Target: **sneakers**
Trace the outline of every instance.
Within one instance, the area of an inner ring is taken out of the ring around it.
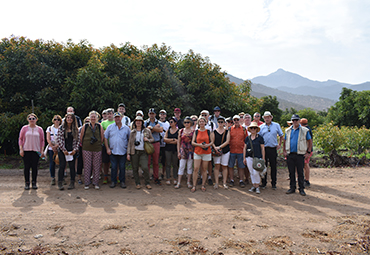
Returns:
[[[103,184],[108,184],[108,178],[109,177],[105,176],[103,182]]]
[[[116,187],[116,183],[112,182],[111,185],[108,186],[111,188],[115,188]]]
[[[257,186],[256,190],[256,194],[260,194],[260,190]]]
[[[211,178],[209,178],[208,181],[208,185],[212,186],[213,184],[213,182]]]
[[[256,190],[256,188],[254,187],[252,187],[248,190],[251,192],[257,191]]]
[[[230,187],[233,187],[234,185],[234,180],[231,180],[229,184]]]
[[[79,185],[82,185],[83,184],[81,179],[79,179],[78,182]]]
[[[266,189],[266,185],[260,185],[259,188]]]
[[[157,185],[161,185],[161,183],[159,179],[157,179],[153,182]]]
[[[304,187],[310,187],[310,182],[308,180],[304,180]]]
[[[117,184],[120,184],[120,181],[118,175],[117,178]]]
[[[170,180],[167,180],[166,183],[167,185],[171,185],[171,184]]]
[[[272,189],[275,190],[277,189],[276,185],[272,185]]]
[[[120,185],[120,187],[124,189],[125,188],[127,188],[126,184],[123,182],[121,182]]]
[[[85,186],[84,189],[87,190],[89,189],[89,186]]]
[[[216,184],[218,183],[214,184],[214,189],[218,189],[218,184]]]
[[[58,189],[60,190],[64,190],[63,184],[64,183],[59,181],[58,184]]]
[[[25,183],[25,187],[24,188],[25,190],[29,190],[30,188],[30,184],[29,183]]]
[[[175,179],[173,182],[174,185],[177,185],[177,181]]]
[[[147,189],[152,189],[152,188],[148,183],[146,186]]]
[[[179,189],[180,188],[180,184],[179,183],[173,187],[176,189]]]
[[[161,176],[160,175],[158,179],[160,180],[164,180],[164,175],[162,173]]]
[[[246,184],[242,181],[241,182],[240,180],[239,185],[241,188],[245,188]]]
[[[55,178],[52,178],[51,183],[51,185],[56,185],[56,181]]]
[[[75,188],[74,181],[71,181],[70,185],[68,186],[68,190],[74,189]]]
[[[295,193],[295,189],[291,189],[293,188],[289,189],[286,193],[287,194],[291,194]]]
[[[36,189],[34,190],[38,189],[37,184],[36,186],[36,182],[32,182],[32,189]]]
[[[98,190],[101,188],[97,185],[95,185],[95,189]]]

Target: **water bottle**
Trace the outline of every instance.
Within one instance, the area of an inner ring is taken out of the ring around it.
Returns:
[[[41,152],[37,151],[38,156],[43,160],[45,160],[45,157],[41,157],[42,153],[41,155]]]

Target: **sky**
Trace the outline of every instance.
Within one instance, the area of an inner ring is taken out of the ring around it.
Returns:
[[[109,0],[101,1],[90,0],[38,1],[19,1],[3,1],[0,19],[0,37],[23,36],[32,39],[54,40],[58,42],[65,42],[69,39],[76,43],[85,39],[95,47],[100,48],[114,44],[118,46],[127,42],[138,47],[165,44],[177,52],[186,53],[190,50],[209,58],[211,62],[220,66],[223,71],[242,79],[249,79],[274,72],[280,68],[300,75],[313,80],[324,81],[329,79],[352,84],[359,84],[370,80],[370,0],[242,0],[232,1],[206,0],[170,1],[166,0],[148,1]]]

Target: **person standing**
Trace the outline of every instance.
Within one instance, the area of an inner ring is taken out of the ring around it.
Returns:
[[[266,169],[270,164],[271,172],[271,181],[272,189],[276,191],[277,175],[277,152],[280,148],[283,140],[283,133],[279,124],[272,121],[273,117],[270,111],[265,111],[263,116],[265,123],[260,126],[260,130],[259,134],[263,137],[265,145],[265,157]],[[262,179],[262,183],[261,188],[264,189],[266,188],[267,180],[267,172]],[[277,137],[279,137],[279,142],[277,141]]]
[[[149,117],[144,123],[144,127],[149,129],[151,132],[154,139],[154,142],[152,142],[153,148],[154,146],[155,151],[152,155],[148,155],[148,169],[150,169],[150,166],[151,160],[153,157],[153,176],[155,184],[160,185],[161,185],[161,183],[159,179],[159,165],[160,143],[160,133],[163,132],[163,128],[161,123],[156,119],[156,113],[154,108],[150,108],[148,113]]]
[[[250,126],[249,124],[248,131],[250,132],[250,136],[245,139],[244,144],[245,142],[243,153],[243,160],[245,165],[247,165],[250,172],[251,181],[253,186],[249,191],[252,192],[256,191],[256,194],[260,194],[259,184],[261,180],[259,172],[253,168],[253,157],[259,158],[265,160],[264,140],[262,136],[257,133],[261,130],[256,122],[252,122]]]
[[[178,140],[178,129],[176,125],[176,119],[173,117],[169,119],[170,127],[166,132],[165,134],[164,141],[166,143],[165,147],[166,161],[166,180],[167,178],[166,184],[169,185],[171,184],[170,178],[171,176],[171,164],[173,170],[172,172],[173,184],[177,186],[178,170],[177,146]]]
[[[53,155],[58,152],[58,146],[56,142],[56,138],[60,124],[62,123],[62,119],[60,115],[54,115],[53,120],[52,118],[53,125],[48,127],[46,130],[47,138],[47,142],[49,146],[48,148],[49,164],[49,169],[51,177],[52,178],[51,185],[55,185],[56,184],[55,177],[55,165],[56,165],[53,159]]]
[[[309,156],[307,157],[305,157],[304,172],[304,183],[305,187],[310,187],[310,180],[309,182],[310,176],[310,167],[309,165],[310,159],[313,153],[313,146],[312,144],[311,148],[308,148],[311,152]],[[308,128],[309,130],[310,136],[311,134],[311,138],[313,141],[313,137],[312,130],[308,125],[308,121],[306,118],[302,118],[300,121],[300,124],[304,127]],[[313,143],[314,142],[310,143],[313,144]]]
[[[103,169],[104,175],[103,184],[107,184],[108,182],[108,177],[110,166],[110,158],[108,154],[107,153],[106,148],[103,144],[102,146],[102,157]],[[115,123],[114,118],[114,109],[112,108],[108,108],[107,111],[107,120],[101,122],[101,128],[102,126],[104,133],[108,126],[110,125],[114,123]]]
[[[91,177],[93,175],[92,182],[95,187],[95,189],[99,189],[99,177],[101,168],[102,160],[102,144],[104,140],[104,134],[103,129],[100,123],[97,123],[97,119],[98,113],[95,111],[91,111],[89,114],[90,119],[90,123],[84,125],[81,130],[82,150],[83,161],[84,169],[84,178],[85,190],[89,189],[89,186],[91,182]]]
[[[216,127],[217,129],[218,127],[218,118],[223,116],[220,115],[221,111],[221,108],[218,106],[216,106],[213,110],[214,114],[213,115],[209,117],[209,121],[212,121]]]
[[[67,109],[67,113],[70,113],[75,115],[77,126],[80,127],[82,126],[82,122],[80,117],[75,114],[75,111],[73,107],[71,106],[70,105]]]
[[[244,170],[245,166],[243,161],[243,157],[244,141],[248,135],[245,128],[240,124],[240,119],[239,115],[235,115],[233,118],[234,125],[229,129],[230,135],[230,141],[229,145],[230,149],[230,156],[228,164],[230,181],[229,186],[235,186],[234,179],[234,168],[235,162],[237,159],[237,164],[240,181],[239,179],[239,186],[243,188],[246,186],[243,180],[244,174]]]
[[[111,183],[110,188],[114,188],[117,183],[117,169],[119,166],[119,179],[121,188],[126,188],[125,179],[125,165],[127,157],[127,149],[130,133],[130,129],[127,125],[123,124],[121,119],[122,117],[120,113],[116,112],[114,116],[115,123],[109,125],[104,133],[104,142],[106,149],[108,155],[109,155],[112,167],[111,172]]]
[[[176,108],[174,109],[174,113],[177,123],[177,127],[180,129],[184,128],[183,119],[181,119],[181,110],[180,108]]]
[[[25,185],[24,189],[29,191],[30,187],[30,170],[32,167],[32,189],[37,189],[38,162],[40,157],[43,158],[44,156],[44,132],[42,128],[36,125],[38,119],[36,114],[32,113],[27,116],[28,124],[22,127],[20,131],[19,140],[19,144],[20,156],[23,158],[24,168]]]
[[[263,123],[264,122],[260,121],[260,117],[261,117],[260,113],[256,112],[255,112],[253,116],[253,122],[256,122],[258,125],[259,126],[263,124]]]
[[[145,185],[147,189],[151,189],[149,175],[148,160],[148,156],[144,149],[144,142],[154,142],[154,139],[150,130],[144,127],[144,122],[142,116],[137,116],[133,122],[132,129],[129,140],[127,152],[127,160],[131,161],[136,186],[137,190],[141,188],[139,174],[139,166],[142,168]]]
[[[287,159],[290,181],[290,189],[285,193],[290,194],[295,193],[296,187],[296,179],[295,172],[297,169],[299,190],[300,195],[305,196],[306,194],[304,190],[304,178],[303,174],[304,162],[304,158],[309,156],[311,152],[309,148],[312,148],[312,141],[310,133],[308,128],[301,126],[299,122],[300,118],[297,114],[293,114],[291,118],[293,122],[292,126],[286,129],[285,134],[283,151],[284,155]]]
[[[163,109],[161,111],[160,109],[159,116],[160,116],[159,123],[161,123],[163,128],[163,130],[161,134],[160,145],[160,161],[162,165],[162,173],[160,177],[159,175],[159,179],[164,179],[164,177],[166,166],[166,157],[165,148],[166,144],[164,141],[164,137],[167,130],[169,129],[170,125],[168,121],[166,120],[167,116],[167,112]]]
[[[129,127],[131,122],[130,118],[127,116],[125,116],[126,110],[125,105],[124,103],[120,103],[118,106],[117,111],[118,112],[121,114],[122,123],[123,125],[127,125]]]
[[[70,113],[66,113],[65,120],[58,130],[57,139],[58,148],[59,148],[58,152],[59,162],[60,162],[58,176],[58,187],[60,191],[64,189],[63,185],[64,171],[68,161],[70,171],[71,180],[68,189],[75,189],[75,177],[76,173],[75,168],[76,164],[76,154],[79,149],[79,133],[77,125],[77,121],[74,114]]]

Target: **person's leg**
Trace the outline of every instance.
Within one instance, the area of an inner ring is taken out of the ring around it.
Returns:
[[[124,186],[126,181],[125,176],[125,169],[127,157],[127,154],[123,155],[121,155],[120,154],[118,163],[119,169],[119,179],[121,183],[121,186],[122,188],[124,183]]]
[[[135,185],[140,185],[140,180],[138,171],[139,165],[139,156],[138,151],[135,151],[135,153],[131,155],[130,154],[131,163],[133,170],[133,174],[135,182]]]
[[[95,185],[97,189],[98,186],[99,188],[99,182],[100,168],[102,161],[102,152],[100,151],[96,152],[93,152],[93,161],[92,159],[93,166],[92,170],[93,172],[93,185]]]
[[[69,187],[67,188],[69,189],[73,189],[75,188],[74,183],[75,185],[75,181],[76,169],[75,171],[76,163],[76,155],[74,155],[74,159],[73,160],[68,162],[70,169],[70,174],[71,178]]]
[[[271,152],[270,148],[266,147],[265,148],[265,165],[267,170],[268,167],[270,162],[270,167],[271,165],[271,161],[270,159],[271,155],[270,151]],[[261,187],[264,188],[266,187],[267,183],[267,171],[262,178],[262,182]]]
[[[180,163],[179,161],[180,164],[178,170],[178,187],[180,186],[181,180],[184,173],[186,163],[186,159],[180,159]]]
[[[89,186],[91,182],[91,180],[90,178],[92,174],[92,152],[83,150],[82,153],[83,158],[84,172],[84,182],[85,186]]]
[[[162,171],[161,176],[162,178],[165,174],[166,168],[166,162],[167,162],[166,160],[165,147],[160,147],[160,161],[162,165]]]
[[[79,152],[77,160],[77,169],[78,183],[81,184],[82,184],[81,178],[82,174],[83,166],[83,161],[82,148],[80,145],[79,150]]]
[[[261,181],[261,176],[260,178],[259,172],[253,169],[253,158],[251,157],[247,157],[247,165],[250,172],[251,181],[254,188],[258,188]]]
[[[145,185],[149,185],[150,183],[149,172],[149,168],[147,167],[148,157],[148,156],[145,151],[140,151],[139,154],[139,164],[143,172],[143,174]]]
[[[193,180],[193,188],[195,188],[197,183],[199,169],[202,161],[201,159],[194,159],[194,165]]]
[[[165,151],[165,155],[166,161],[165,166],[166,164],[166,174],[167,184],[169,180],[170,182],[171,172],[171,151]]]
[[[160,143],[158,142],[154,143],[153,142],[153,146],[155,150],[154,154],[152,155],[153,157],[153,174],[154,180],[158,180],[159,174],[159,159],[160,147]]]
[[[292,154],[294,155],[288,155],[287,158],[287,163],[289,172],[290,184],[290,189],[294,190],[296,189],[296,185],[295,172],[296,171],[295,158],[296,155]]]
[[[201,166],[202,165],[201,171],[202,181],[202,188],[203,190],[203,185],[204,187],[207,179],[207,169],[210,161],[206,161],[202,160]]]
[[[40,158],[38,154],[36,152],[32,152],[31,156],[32,156],[31,162],[32,174],[32,188],[37,189],[36,182],[37,184],[38,167],[38,163]]]
[[[52,150],[48,150],[49,162],[49,167],[50,177],[53,179],[55,179],[55,163],[53,159],[54,151]]]
[[[271,175],[271,181],[272,187],[276,187],[277,181],[277,152],[276,148],[271,148],[270,156],[269,161],[270,161]]]
[[[23,161],[24,165],[24,175],[26,186],[28,185],[29,187],[30,183],[30,177],[31,161],[31,152],[29,151],[24,151]]]
[[[245,166],[243,162],[243,154],[237,154],[238,169],[239,179],[240,179],[239,182],[240,187],[244,188],[245,187],[244,178],[244,170]]]
[[[191,185],[191,179],[193,172],[193,164],[194,160],[193,159],[189,157],[190,158],[186,160],[187,168],[187,183]]]
[[[215,183],[215,187],[218,187],[219,183],[219,174],[221,165],[220,162],[217,162],[216,164],[216,160],[218,159],[213,160],[215,161],[214,173]]]
[[[299,191],[304,190],[304,178],[303,174],[304,162],[304,156],[302,155],[297,155],[296,164],[297,171],[298,177],[298,181]]]
[[[109,155],[112,168],[111,171],[111,183],[112,183],[111,185],[112,187],[116,185],[114,184],[117,184],[117,171],[118,161],[118,157],[116,155],[110,154],[112,155]]]
[[[172,153],[171,151],[171,157],[172,167],[173,173],[172,171],[174,181],[177,180],[178,174],[178,165],[179,163],[177,155],[177,151],[173,151]]]
[[[234,167],[236,158],[236,154],[234,153],[230,153],[229,162],[228,161],[229,174],[230,182],[230,186],[233,186],[234,184]]]
[[[207,166],[208,170],[208,183],[209,185],[213,185],[212,178],[212,167],[213,169],[212,165],[212,161],[213,160],[209,161]],[[218,179],[218,176],[217,177]]]
[[[230,152],[225,153],[227,154],[222,154],[221,158],[221,162],[219,163],[221,163],[222,173],[223,181],[223,185],[226,185],[226,186],[223,187],[226,188],[227,188],[227,183],[228,168],[228,164],[230,156]]]
[[[58,187],[61,191],[63,188],[63,184],[64,174],[66,167],[66,161],[64,153],[62,151],[58,150],[59,163],[58,180]]]

